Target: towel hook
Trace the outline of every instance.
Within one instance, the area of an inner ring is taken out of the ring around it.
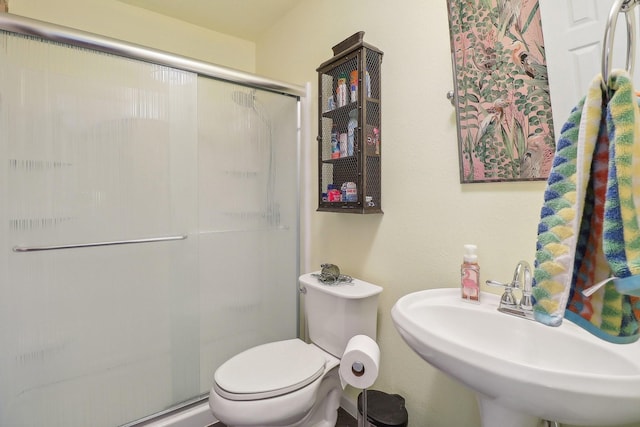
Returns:
[[[613,48],[614,35],[619,13],[624,13],[626,22],[627,32],[626,70],[632,75],[635,61],[636,34],[635,27],[635,15],[633,11],[634,6],[640,2],[640,0],[616,0],[610,12],[607,24],[605,28],[604,42],[602,58],[602,83],[605,90],[608,88],[608,82],[611,72],[612,65],[610,59]]]

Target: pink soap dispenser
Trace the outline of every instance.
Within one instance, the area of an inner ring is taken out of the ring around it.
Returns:
[[[474,302],[479,302],[480,294],[480,268],[477,261],[477,245],[467,244],[464,247],[464,251],[463,262],[461,266],[461,295],[464,300]]]

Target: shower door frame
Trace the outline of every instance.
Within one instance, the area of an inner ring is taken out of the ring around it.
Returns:
[[[0,30],[17,34],[34,37],[44,40],[87,49],[173,68],[193,73],[200,77],[206,77],[257,89],[294,97],[297,101],[297,132],[296,136],[297,158],[297,196],[296,234],[298,238],[295,251],[300,255],[301,249],[301,225],[300,202],[301,180],[307,180],[308,176],[302,176],[300,165],[302,152],[301,141],[306,128],[302,126],[303,118],[309,119],[309,85],[303,86],[272,79],[148,47],[72,28],[7,13],[0,13]],[[122,427],[141,425],[175,412],[193,407],[206,401],[209,396],[205,394],[188,401],[176,404],[176,406],[128,423]],[[300,308],[300,301],[296,298],[296,310],[297,314],[295,321],[299,318]],[[296,272],[300,274],[301,257],[296,260]],[[300,337],[300,326],[297,322],[296,331]],[[185,236],[176,236],[177,239]]]
[[[305,87],[267,78],[167,52],[67,27],[10,14],[0,13],[0,29],[6,31],[24,35],[37,37],[42,39],[74,46],[81,47],[128,58],[166,66],[195,73],[201,76],[222,80],[250,87],[293,96],[300,98],[307,96]]]

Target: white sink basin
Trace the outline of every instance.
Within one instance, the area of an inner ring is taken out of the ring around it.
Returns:
[[[597,338],[566,319],[561,326],[556,328],[497,312],[499,296],[482,292],[480,305],[461,301],[459,289],[430,289],[401,297],[392,308],[392,318],[397,329],[408,345],[426,361],[474,390],[478,398],[483,426],[536,426],[540,419],[578,425],[614,425],[640,421],[640,342],[629,344],[612,344]]]

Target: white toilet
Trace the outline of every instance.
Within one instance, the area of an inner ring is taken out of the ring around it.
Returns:
[[[209,405],[215,417],[229,427],[254,426],[321,427],[334,427],[343,389],[338,373],[339,363],[348,342],[353,336],[363,334],[375,339],[377,326],[376,322],[378,299],[381,287],[356,279],[349,283],[326,285],[310,274],[304,274],[299,279],[301,292],[305,295],[304,305],[311,345],[297,339],[269,343],[249,349],[229,359],[216,370],[209,398]]]

